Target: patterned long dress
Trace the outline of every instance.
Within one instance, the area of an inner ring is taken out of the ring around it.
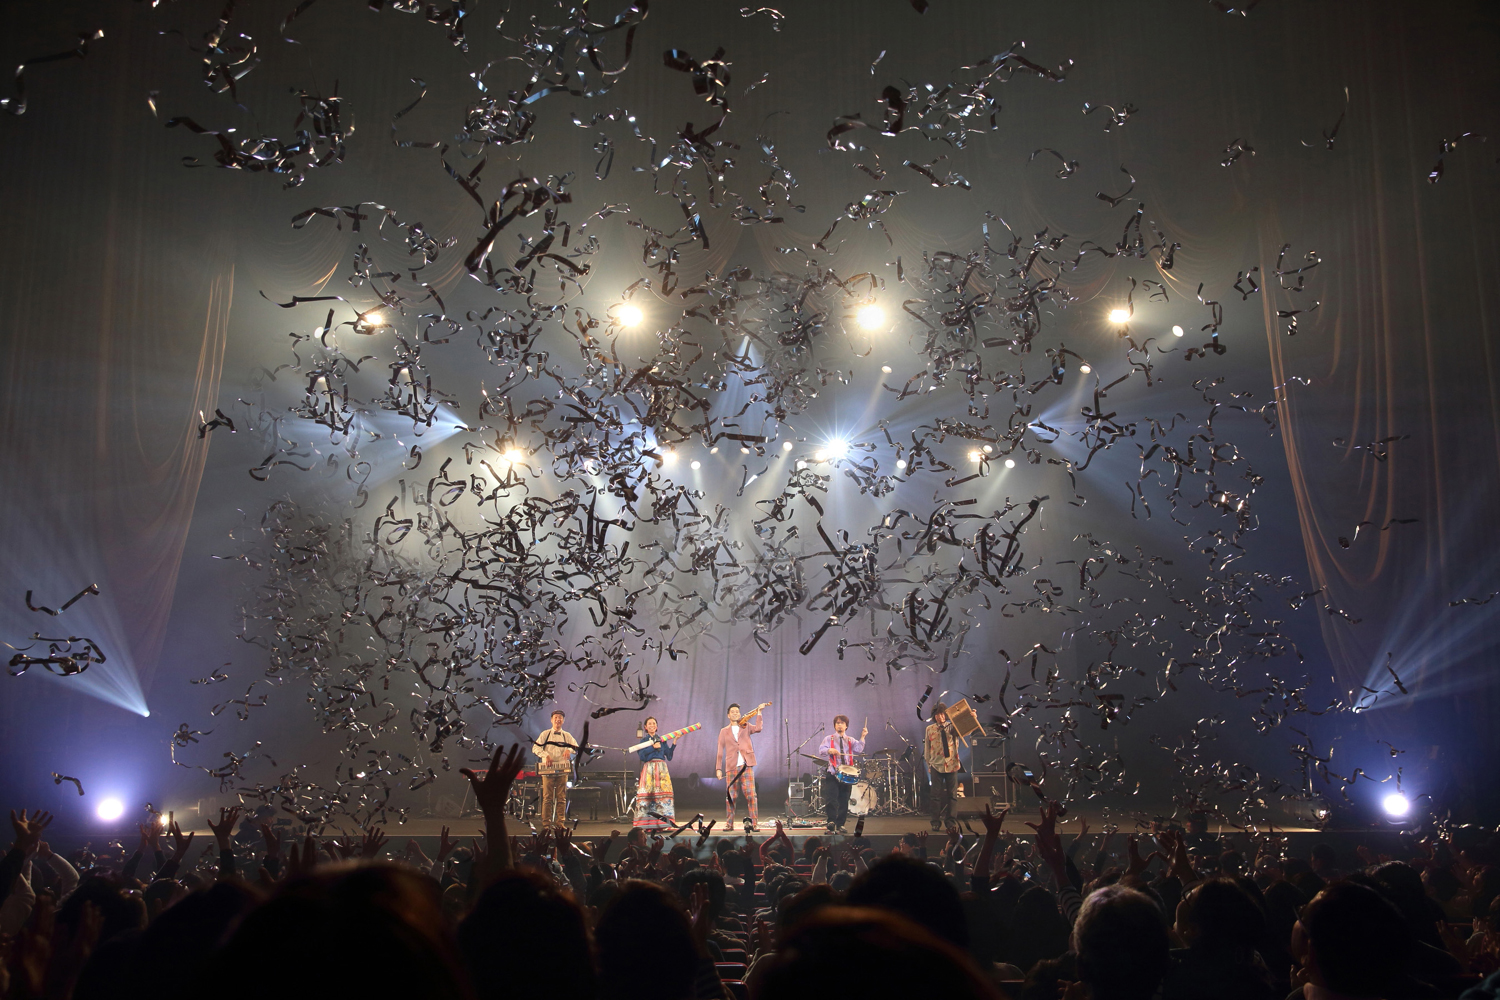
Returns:
[[[637,829],[657,830],[675,827],[675,811],[673,787],[667,763],[673,756],[675,746],[664,743],[640,749],[637,753],[643,764],[639,779],[632,826]]]

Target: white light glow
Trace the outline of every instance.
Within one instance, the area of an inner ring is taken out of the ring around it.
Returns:
[[[1005,468],[1010,469],[1015,468],[1016,464],[1014,459],[1007,458],[1004,463]]]
[[[716,454],[719,452],[718,446],[714,446],[709,449],[709,452],[711,455]]]
[[[1109,311],[1108,316],[1109,322],[1115,325],[1124,325],[1129,321],[1130,317],[1129,311],[1123,308],[1117,308]]]
[[[695,471],[701,469],[701,462],[697,460],[693,460],[690,464],[690,468]]]
[[[644,314],[640,308],[631,304],[624,304],[615,312],[615,319],[619,325],[628,328],[639,326],[644,321]]]
[[[826,450],[820,449],[815,451],[813,457],[815,461],[824,461],[828,458]]]
[[[799,460],[797,463],[796,467],[799,471],[804,470],[808,467],[808,462]]]
[[[742,446],[740,450],[742,454],[750,454],[750,447]]]
[[[973,450],[968,453],[969,460],[974,463],[979,463],[982,458],[982,453],[977,450]]]
[[[886,374],[890,374],[893,370],[891,366],[887,365],[882,365],[881,371]]]
[[[1403,818],[1410,812],[1410,802],[1405,795],[1398,792],[1394,792],[1384,797],[1382,801],[1382,807],[1388,816],[1392,818]]]
[[[513,465],[521,462],[525,458],[524,454],[520,449],[512,447],[505,450],[502,454],[501,458],[503,463],[507,465]]]
[[[907,462],[903,459],[898,459],[895,464],[896,468],[899,470],[903,470],[907,468]]]
[[[1184,337],[1184,331],[1182,327],[1178,325],[1174,325],[1172,328],[1173,335],[1177,337]]]
[[[782,445],[782,451],[791,451],[794,447],[793,443],[789,441],[785,441]]]
[[[856,322],[862,329],[872,331],[878,329],[884,325],[886,320],[884,309],[872,303],[861,306],[856,312]]]
[[[844,458],[848,455],[849,449],[849,443],[842,439],[836,439],[828,443],[826,450],[828,457],[834,460],[839,460]]]
[[[123,816],[125,809],[123,802],[118,797],[107,797],[100,802],[96,810],[99,819],[108,822],[116,821]]]
[[[664,449],[661,454],[662,460],[664,464],[671,464],[675,462],[677,456],[674,450],[670,449]]]
[[[1083,374],[1089,374],[1092,370],[1090,364],[1085,363],[1080,366],[1079,371]]]
[[[987,444],[983,446],[982,450],[985,454],[989,454],[993,453],[993,447]]]

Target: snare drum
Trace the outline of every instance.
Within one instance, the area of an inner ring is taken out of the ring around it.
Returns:
[[[877,806],[877,794],[875,788],[869,781],[861,780],[853,786],[850,792],[849,807],[849,814],[858,817],[862,817],[873,813]]]

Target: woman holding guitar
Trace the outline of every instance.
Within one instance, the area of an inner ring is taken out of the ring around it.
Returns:
[[[763,729],[763,720],[758,717],[762,710],[772,705],[771,701],[760,705],[742,717],[739,703],[729,704],[727,711],[727,725],[720,731],[716,754],[716,777],[726,780],[727,827],[733,827],[736,798],[743,797],[746,805],[747,827],[752,832],[757,830],[758,810],[754,779],[754,770],[756,759],[751,736]]]

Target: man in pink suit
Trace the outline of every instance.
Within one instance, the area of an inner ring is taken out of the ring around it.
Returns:
[[[729,706],[727,712],[728,724],[720,731],[716,753],[716,778],[726,779],[727,827],[733,828],[736,797],[744,796],[750,831],[757,830],[758,808],[754,779],[755,753],[750,736],[763,730],[763,720],[758,717],[761,711],[772,704],[768,702],[760,705],[742,717],[739,705],[735,703]]]

